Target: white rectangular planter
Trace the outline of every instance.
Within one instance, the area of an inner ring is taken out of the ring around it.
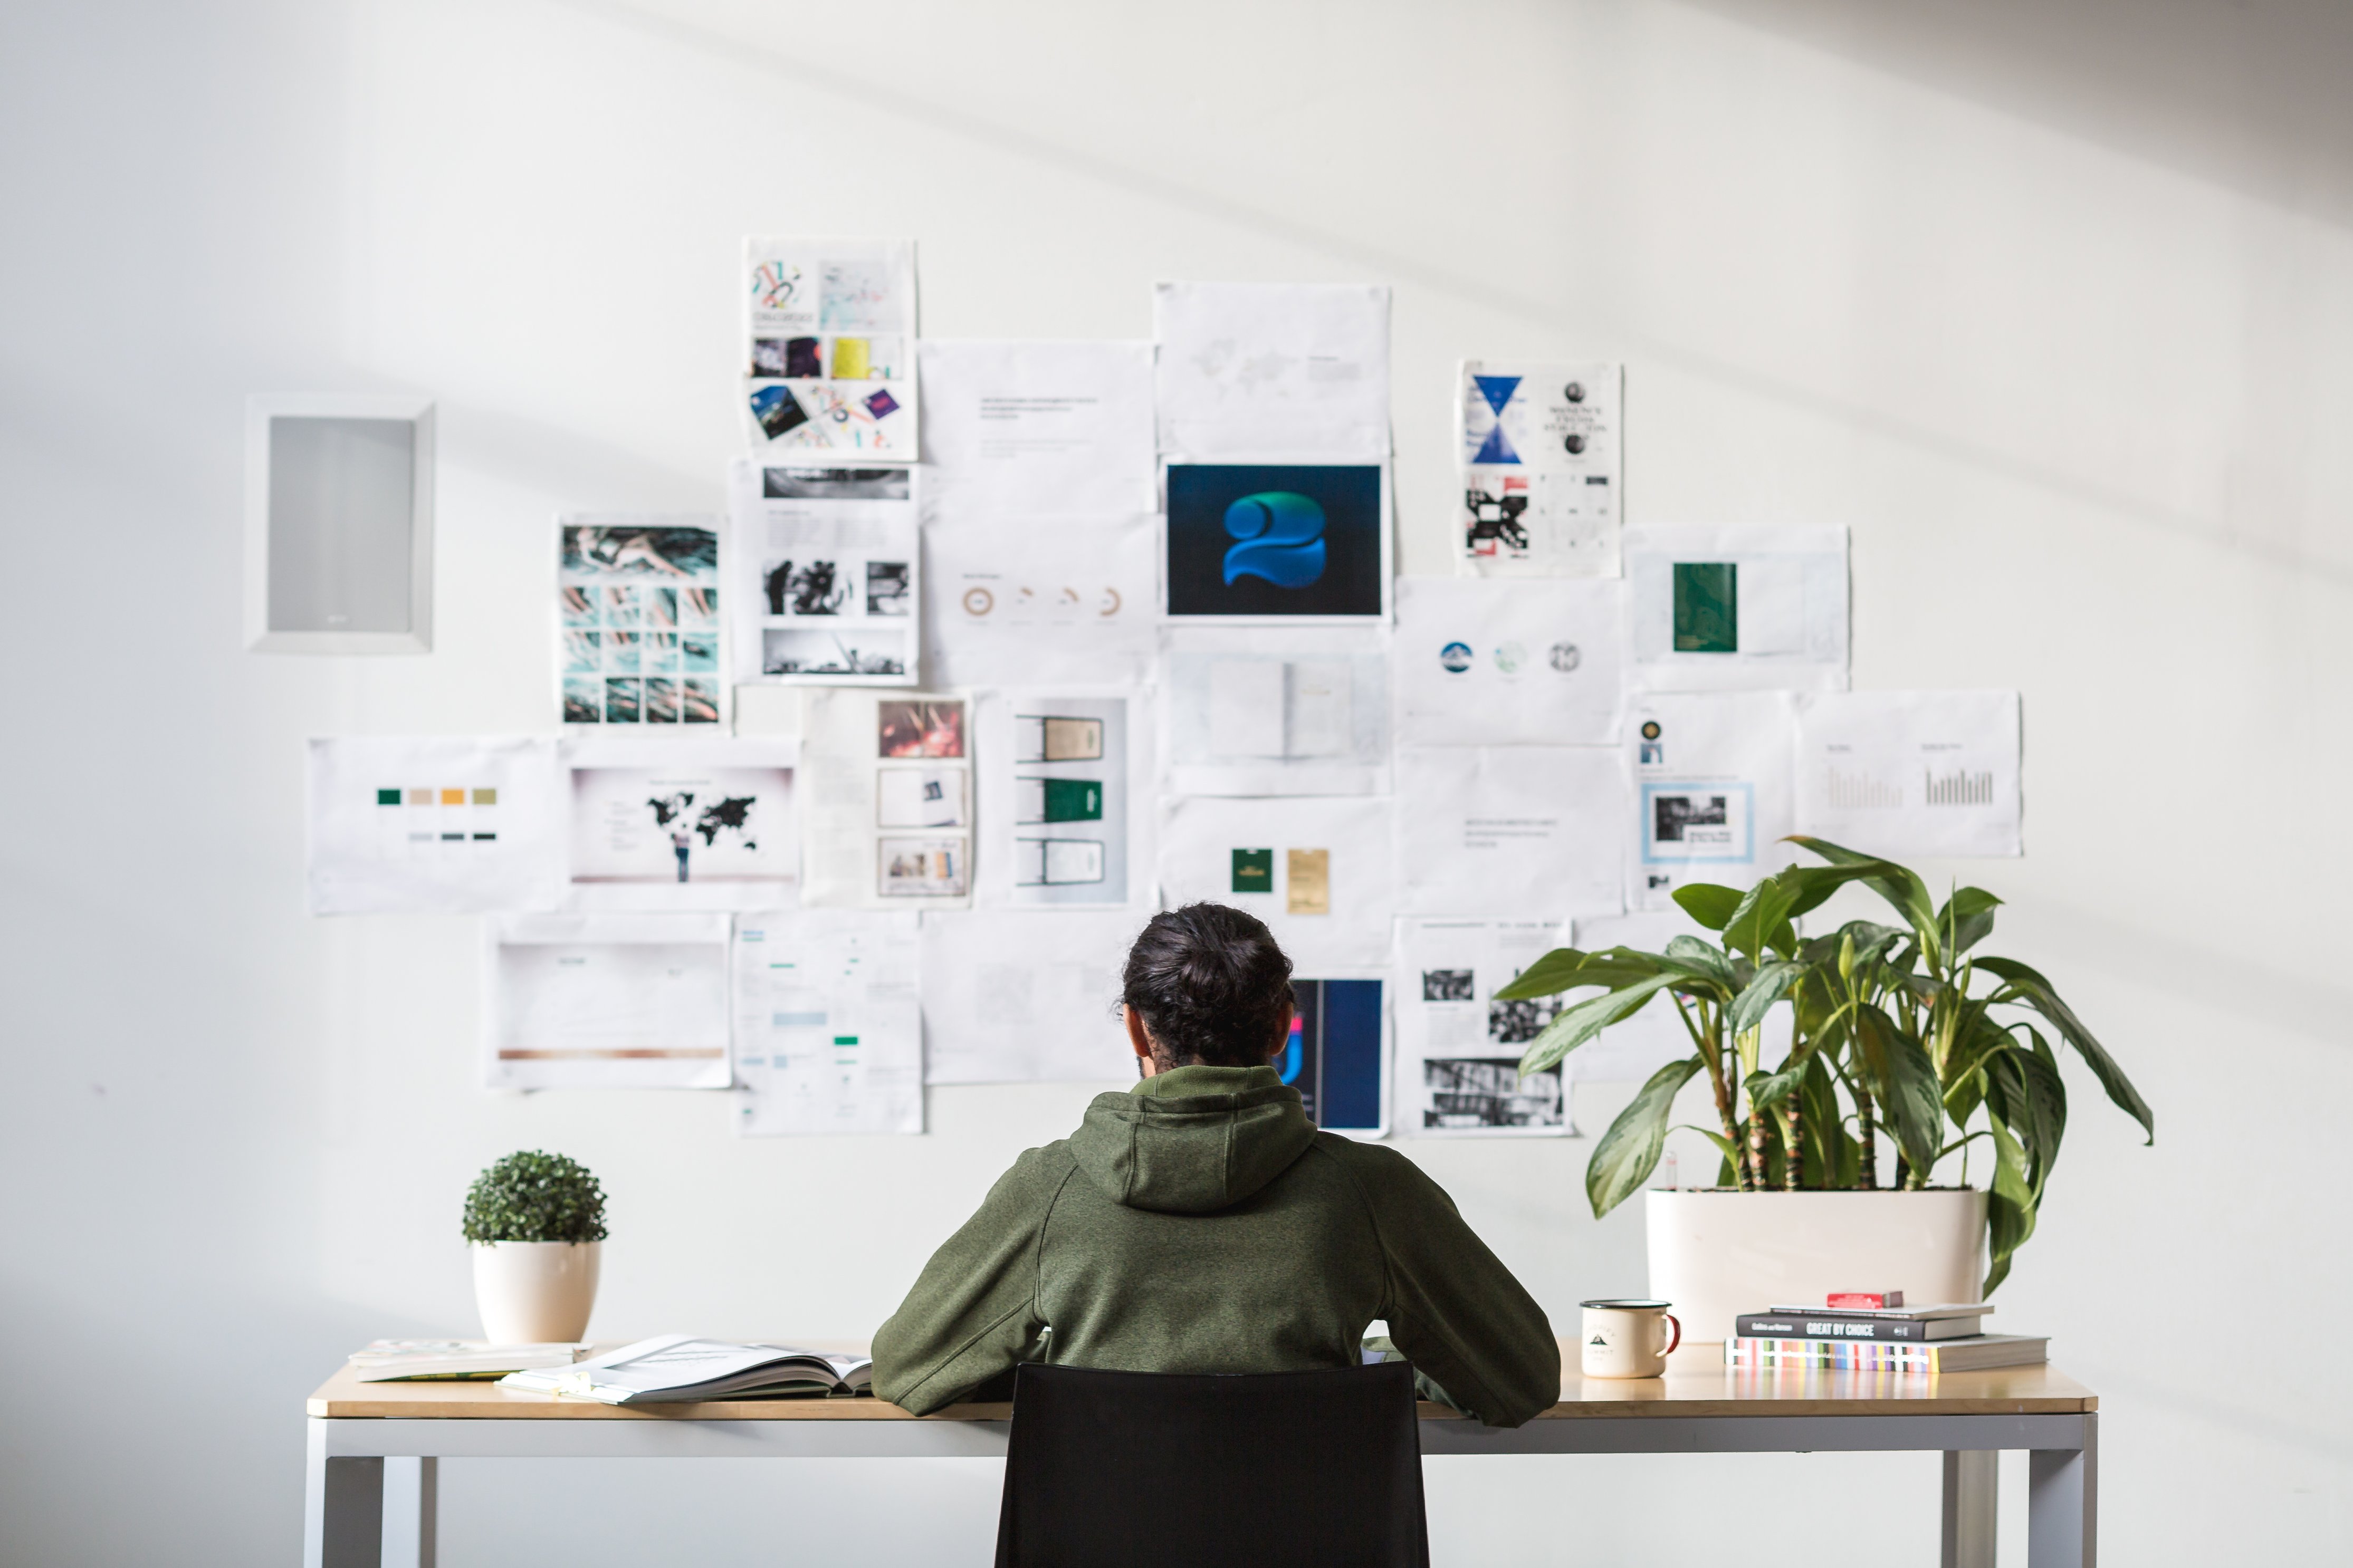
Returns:
[[[1715,1359],[1739,1315],[1776,1305],[1821,1302],[1833,1290],[1901,1289],[1914,1305],[1978,1300],[1985,1268],[1986,1195],[1979,1190],[1826,1191],[1743,1193],[1721,1191],[1651,1190],[1645,1196],[1650,1289],[1683,1322],[1684,1345],[1704,1347],[1692,1360]]]

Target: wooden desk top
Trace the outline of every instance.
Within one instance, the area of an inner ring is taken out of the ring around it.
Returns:
[[[1561,1401],[1537,1419],[1905,1415],[2077,1415],[2097,1411],[2096,1395],[2047,1364],[1936,1375],[1885,1372],[1736,1370],[1705,1361],[1653,1380],[1586,1380],[1572,1370],[1565,1374]],[[732,1401],[628,1407],[518,1392],[488,1382],[360,1383],[345,1365],[307,1399],[308,1415],[334,1418],[718,1420],[1008,1420],[1010,1404],[956,1404],[923,1418],[872,1397]],[[1445,1407],[1425,1403],[1419,1408],[1424,1419],[1462,1418]],[[1564,1344],[1564,1367],[1576,1367],[1576,1346]],[[849,1348],[837,1341],[813,1348]]]

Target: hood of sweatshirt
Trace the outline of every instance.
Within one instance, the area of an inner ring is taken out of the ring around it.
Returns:
[[[1158,1212],[1193,1214],[1216,1212],[1250,1197],[1296,1161],[1315,1137],[1296,1090],[1282,1084],[1271,1067],[1187,1066],[1143,1080],[1133,1091],[1100,1094],[1092,1102],[1069,1144],[1079,1169],[1110,1197],[1125,1206]]]

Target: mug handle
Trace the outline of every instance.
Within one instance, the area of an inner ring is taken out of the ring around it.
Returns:
[[[1681,1327],[1679,1320],[1670,1313],[1662,1313],[1662,1316],[1665,1323],[1672,1326],[1672,1336],[1669,1343],[1659,1352],[1662,1357],[1672,1353],[1679,1347],[1681,1340]]]

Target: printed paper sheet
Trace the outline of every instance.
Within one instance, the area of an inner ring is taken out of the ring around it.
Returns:
[[[738,680],[840,686],[905,686],[916,684],[921,601],[919,529],[912,471],[899,468],[802,468],[737,458],[730,469],[731,641]]]
[[[1804,700],[1799,714],[1798,819],[1802,831],[1858,850],[1896,858],[1925,856],[2014,856],[2022,853],[2019,694],[2009,691],[1875,691],[1819,694]]]
[[[911,241],[765,238],[745,240],[744,267],[746,282],[744,412],[747,438],[755,452],[788,461],[913,463],[918,458],[917,321],[914,249]]]
[[[803,745],[811,804],[805,816],[805,874],[800,902],[810,907],[885,909],[964,906],[972,891],[972,755],[967,701],[963,696],[912,693],[886,697],[856,689],[819,689],[805,694]]]
[[[1409,577],[1398,580],[1396,646],[1399,744],[1614,744],[1619,739],[1624,659],[1623,583],[1616,579],[1522,581]]]
[[[483,1084],[496,1089],[615,1088],[726,1089],[730,1081],[727,985],[728,917],[721,914],[582,913],[492,916],[486,922]]]
[[[1388,621],[1392,576],[1389,473],[1387,462],[1233,464],[1171,461],[1163,474],[1165,545],[1160,572],[1164,611],[1172,621],[1238,624],[1320,624]]]
[[[1143,700],[1140,690],[1025,689],[980,693],[975,707],[979,752],[987,762],[980,773],[982,832],[978,894],[981,903],[1002,907],[1124,906],[1131,902],[1139,868],[1132,803],[1135,783],[1148,775],[1147,754],[1139,748]]]
[[[1560,1008],[1559,998],[1498,1002],[1493,994],[1556,944],[1552,921],[1407,918],[1398,921],[1398,1051],[1409,1131],[1424,1136],[1563,1136],[1574,1133],[1561,1067],[1523,1078],[1518,1058]]]
[[[994,518],[1149,513],[1155,507],[1155,455],[1153,344],[1113,342],[925,341],[919,350],[924,405],[924,513],[933,528],[959,529]]]
[[[1778,691],[1638,697],[1629,707],[1626,748],[1634,785],[1632,853],[1629,862],[1628,907],[1633,910],[1671,910],[1674,889],[1694,881],[1744,889],[1801,857],[1784,838],[1796,829],[1792,779],[1796,740],[1796,700]]]
[[[1672,528],[1629,529],[1624,539],[1636,689],[1667,691],[1740,689],[1844,690],[1849,683],[1849,584],[1845,528]]]
[[[1398,763],[1399,843],[1407,910],[1430,914],[1488,913],[1556,921],[1574,913],[1616,912],[1623,908],[1623,861],[1620,826],[1625,819],[1626,789],[1623,759],[1616,747],[1401,748]]]
[[[726,689],[721,669],[719,527],[716,518],[584,514],[558,519],[559,699],[565,725],[617,728],[717,726],[724,721]]]
[[[939,686],[1141,682],[1148,679],[1155,649],[1157,516],[1134,514],[1082,517],[1002,517],[982,526],[935,527],[925,530],[924,638],[931,681]]]
[[[1616,576],[1620,571],[1622,367],[1613,363],[1467,361],[1461,364],[1456,405],[1462,500],[1458,518],[1460,570],[1474,575]]]
[[[1389,798],[1264,798],[1173,797],[1161,800],[1158,852],[1161,900],[1165,908],[1207,900],[1245,910],[1266,922],[1303,974],[1317,966],[1386,964],[1399,894],[1395,861],[1395,803]]]
[[[925,976],[926,1079],[933,1084],[1081,1080],[1124,1086],[1138,1076],[1120,1014],[1121,974],[1127,952],[1146,917],[1133,911],[1004,910],[925,912],[923,918]]]
[[[1162,784],[1171,794],[1345,795],[1385,793],[1390,784],[1387,634],[1370,628],[1222,629],[1172,627],[1164,636]]]
[[[1288,452],[1332,457],[1383,458],[1389,454],[1388,289],[1384,286],[1237,283],[1160,283],[1155,300],[1161,450],[1199,457],[1238,457]]]
[[[468,912],[549,908],[556,901],[560,879],[561,818],[555,800],[554,742],[529,737],[313,739],[307,756],[309,908],[312,914]]]
[[[561,746],[558,779],[565,826],[565,906],[571,909],[725,910],[770,906],[793,900],[799,862],[796,742],[709,737],[656,737],[596,734],[568,740]]]
[[[923,1130],[921,942],[915,914],[785,910],[747,913],[737,919],[732,969],[736,1083],[734,1119],[738,1135],[920,1134]]]

